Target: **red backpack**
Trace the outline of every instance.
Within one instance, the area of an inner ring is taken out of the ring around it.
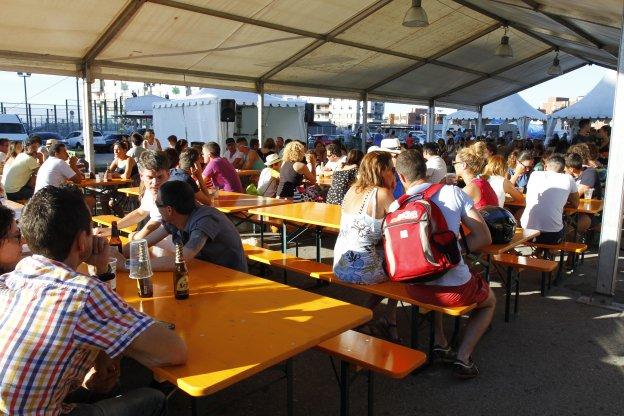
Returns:
[[[461,259],[461,255],[458,245],[457,237],[453,231],[449,230],[445,219],[439,208],[431,201],[431,197],[437,193],[444,185],[440,184],[432,184],[424,192],[414,195],[403,195],[398,199],[399,207],[386,215],[382,224],[385,256],[385,269],[391,281],[405,282],[410,281],[429,281],[437,278],[457,265]]]

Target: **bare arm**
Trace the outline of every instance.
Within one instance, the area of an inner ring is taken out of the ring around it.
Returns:
[[[466,215],[462,216],[462,223],[468,228],[469,232],[466,237],[466,245],[471,252],[475,252],[484,247],[491,244],[491,236],[488,228],[480,213],[473,207],[468,211]]]
[[[572,207],[577,208],[579,204],[580,200],[580,195],[579,197],[580,189],[581,189],[579,185],[579,192],[572,192],[570,193],[568,198],[568,202]]]
[[[138,336],[133,341],[123,353],[148,367],[185,364],[187,358],[187,348],[185,343],[174,331],[170,330],[160,323],[154,323]]]
[[[184,247],[183,254],[185,259],[192,259],[199,253],[204,246],[209,237],[200,232],[193,232]],[[174,267],[174,255],[168,255],[151,259],[152,270],[157,271],[172,271]]]
[[[144,238],[148,240],[148,245],[153,245],[164,238],[167,235],[165,230],[165,235],[158,239],[157,238],[160,234],[152,238],[156,239],[156,240],[150,243],[150,238],[147,237],[153,233],[160,228],[165,229],[159,221],[150,220],[142,229],[134,234],[132,238],[134,240],[142,239]]]
[[[123,175],[120,176],[124,179],[130,179],[131,177],[132,170],[133,170],[136,163],[132,157],[128,157],[127,159],[126,168]]]
[[[236,158],[232,163],[235,169],[241,169],[243,164],[243,159],[241,158]]]
[[[524,199],[524,195],[516,189],[513,185],[508,179],[504,179],[503,182],[503,188],[505,193],[510,195],[513,201],[523,201]]]
[[[146,217],[149,213],[147,211],[143,211],[140,207],[133,211],[128,214],[118,221],[118,228],[125,228],[138,223]],[[101,228],[99,227],[94,229],[94,234],[101,236],[110,236],[111,228]]]
[[[298,173],[303,175],[304,179],[305,179],[311,184],[316,184],[316,177],[314,173],[310,172],[306,164],[299,162],[298,162],[293,165],[293,169]]]

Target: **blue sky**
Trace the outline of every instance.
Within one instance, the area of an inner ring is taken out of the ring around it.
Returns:
[[[608,70],[597,66],[587,66],[542,84],[521,92],[521,96],[536,108],[550,96],[574,97],[587,94],[600,80]],[[27,81],[29,102],[41,104],[64,104],[65,99],[76,100],[76,78],[33,74]],[[4,102],[19,103],[24,101],[23,80],[14,72],[0,72],[0,101]],[[386,113],[398,113],[407,112],[412,106],[397,104],[386,104]]]

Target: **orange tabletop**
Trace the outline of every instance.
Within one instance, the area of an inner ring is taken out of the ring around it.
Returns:
[[[595,215],[602,211],[603,207],[603,200],[592,200],[580,199],[579,204],[577,208],[565,207],[564,210],[566,214],[583,213]],[[524,200],[520,201],[516,201],[506,200],[505,203],[506,206],[525,207],[526,205]]]
[[[513,238],[509,243],[503,244],[492,244],[483,248],[477,251],[484,254],[492,254],[492,255],[504,253],[540,235],[540,232],[537,230],[517,228],[515,234]]]
[[[119,187],[118,192],[123,193],[129,196],[140,196],[140,192],[139,187],[131,187],[129,188],[120,188]]]
[[[155,374],[171,382],[192,396],[203,396],[211,394],[294,356],[344,331],[370,321],[373,313],[368,309],[198,260],[188,261],[190,296],[187,300],[174,300],[172,272],[156,272],[153,277],[154,287],[154,298],[138,298],[135,281],[129,278],[127,273],[119,272],[117,279],[117,292],[132,306],[155,318],[176,324],[175,330],[188,344],[188,360],[186,365],[152,368]]]
[[[217,199],[213,201],[213,206],[225,214],[247,211],[253,208],[276,206],[288,204],[292,204],[291,200],[264,197],[232,192],[224,191],[220,190]]]
[[[338,230],[340,229],[341,211],[341,206],[337,205],[314,202],[303,202],[286,205],[276,206],[254,209],[247,211],[251,214],[261,215],[267,217],[280,219],[288,221],[305,223]]]
[[[76,185],[82,187],[100,187],[115,186],[127,184],[133,181],[130,179],[113,178],[115,179],[106,180],[99,182],[96,181],[96,179],[85,179]]]
[[[260,170],[237,170],[237,174],[240,176],[259,176],[261,172]]]

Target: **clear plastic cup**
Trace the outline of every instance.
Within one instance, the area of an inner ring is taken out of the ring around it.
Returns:
[[[103,176],[105,175],[101,172],[98,172],[96,175],[96,182],[98,182],[98,183],[103,181]]]
[[[594,190],[594,188],[589,188],[584,191],[584,199],[589,200],[591,200]]]
[[[130,243],[129,273],[129,277],[133,279],[139,279],[150,278],[153,274],[150,261],[147,241],[143,239],[131,241]]]

